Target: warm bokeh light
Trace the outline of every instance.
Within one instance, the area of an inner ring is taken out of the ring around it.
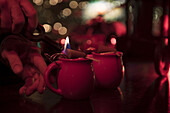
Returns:
[[[49,24],[44,24],[43,26],[45,30],[45,32],[48,32],[46,33],[51,32],[52,28]]]
[[[110,41],[112,45],[116,45],[117,41],[116,42],[116,38],[111,38]]]
[[[61,39],[60,42],[63,46],[64,45],[66,40],[67,39]]]
[[[68,16],[71,15],[72,11],[68,8],[65,8],[62,12],[62,13],[64,16]]]
[[[86,20],[92,19],[98,16],[99,15],[103,15],[103,18],[107,21],[114,21],[120,19],[125,18],[125,8],[121,7],[120,7],[123,3],[124,5],[124,1],[109,1],[111,2],[107,1],[95,1],[97,2],[92,2],[88,4],[87,5],[85,9],[84,7],[83,14],[83,19]]]
[[[65,27],[60,27],[58,31],[60,35],[65,35],[67,32],[67,28]]]
[[[49,0],[49,4],[52,5],[56,5],[58,2],[58,0]]]
[[[110,11],[102,17],[106,20],[112,21],[113,20],[117,20],[119,18],[123,18],[123,17],[125,14],[125,10],[121,8],[114,8],[114,9]]]
[[[86,8],[88,4],[88,2],[83,1],[85,2],[80,2],[78,5],[79,8],[82,9]]]
[[[43,4],[43,0],[33,0],[33,4],[34,3],[37,5],[42,5]]]
[[[55,30],[59,30],[60,28],[61,26],[62,28],[62,24],[58,22],[56,22],[53,26],[54,31]]]
[[[89,19],[94,18],[100,14],[104,14],[109,11],[113,8],[113,4],[112,4],[108,2],[103,1],[99,1],[97,2],[89,3],[85,9],[83,13],[84,13],[84,19]]]
[[[69,4],[70,8],[74,9],[78,7],[78,5],[77,1],[71,1]]]

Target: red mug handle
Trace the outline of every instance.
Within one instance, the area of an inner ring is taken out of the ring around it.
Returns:
[[[44,77],[47,87],[55,93],[60,94],[58,95],[62,95],[62,93],[61,89],[57,88],[59,89],[54,88],[51,84],[50,81],[50,72],[55,69],[60,70],[62,62],[60,61],[54,61],[56,62],[52,62],[51,65],[50,63],[46,70],[44,76]],[[58,78],[58,73],[57,76]]]

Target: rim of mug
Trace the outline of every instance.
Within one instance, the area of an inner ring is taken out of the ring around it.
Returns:
[[[71,59],[61,58],[58,60],[65,61],[92,61],[90,59],[86,59],[86,58],[81,57],[79,58]]]
[[[104,56],[110,56],[114,55],[119,56],[123,56],[123,52],[117,51],[115,52],[104,52],[100,53],[92,52],[93,55],[98,55],[99,56],[103,55]]]

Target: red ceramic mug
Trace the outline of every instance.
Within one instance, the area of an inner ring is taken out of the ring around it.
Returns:
[[[93,72],[91,67],[92,61],[87,59],[81,58],[77,58],[79,59],[61,59],[50,64],[47,68],[44,76],[47,87],[55,93],[60,95],[68,99],[76,99],[76,100],[80,99],[84,99],[88,98],[91,94],[94,88],[94,79]],[[52,70],[56,70],[59,72],[55,75],[57,76],[57,81],[56,81],[58,89],[53,87],[50,82],[49,79],[51,74],[50,74]]]
[[[119,86],[121,81],[123,77],[123,63],[122,59],[123,53],[121,52],[116,52],[118,53],[113,52],[99,53],[94,53],[93,51],[92,55],[93,53],[93,58],[97,60],[98,60],[98,62],[94,61],[93,62],[94,71],[95,73],[96,87],[101,88],[115,88]]]

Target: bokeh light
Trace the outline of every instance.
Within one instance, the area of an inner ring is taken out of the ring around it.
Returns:
[[[59,30],[60,27],[62,27],[62,24],[58,22],[56,22],[53,26],[54,31],[55,30]]]
[[[115,8],[110,11],[106,13],[108,14],[105,14],[103,18],[106,20],[110,21],[120,19],[118,18],[123,18],[125,14],[125,10],[121,8]]]
[[[79,6],[78,5],[77,1],[71,1],[69,4],[70,8],[75,9]]]
[[[102,1],[98,1],[98,2],[89,3],[83,12],[84,19],[87,20],[85,19],[90,19],[94,18],[100,14],[104,14],[109,11],[113,8],[113,4],[112,4],[109,2]]]
[[[92,19],[98,16],[99,15],[103,15],[103,18],[107,21],[112,21],[123,20],[121,19],[125,18],[125,8],[121,7],[122,3],[123,4],[125,3],[122,1],[111,1],[113,2],[109,1],[111,2],[107,1],[94,1],[96,2],[91,2],[87,4],[86,8],[84,8],[82,14],[83,12],[83,18],[85,21],[88,20]]]
[[[37,5],[42,5],[43,4],[43,0],[33,0],[33,4],[34,3]]]
[[[87,7],[88,3],[89,2],[82,1],[84,2],[80,2],[78,5],[79,8],[81,9],[85,9]]]
[[[111,38],[110,41],[112,45],[116,45],[117,41],[116,42],[116,38]]]
[[[65,27],[60,27],[58,31],[60,35],[65,35],[67,32],[67,28]]]
[[[71,15],[72,11],[68,8],[65,8],[62,12],[62,13],[64,16],[68,16]]]
[[[51,32],[52,28],[49,24],[43,24],[43,26],[45,30],[46,33]]]
[[[58,2],[58,0],[49,0],[49,4],[52,5],[56,5]]]
[[[66,40],[67,39],[61,39],[60,42],[63,46],[64,45]]]

